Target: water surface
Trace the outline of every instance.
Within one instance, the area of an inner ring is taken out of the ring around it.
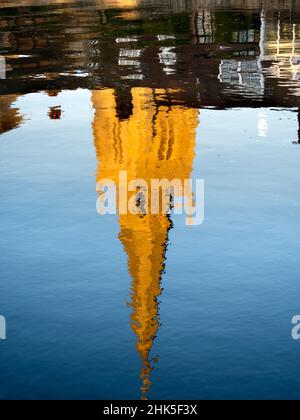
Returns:
[[[49,399],[298,399],[300,390],[299,344],[291,339],[291,318],[299,312],[299,157],[300,9],[296,2],[254,1],[212,1],[171,2],[159,1],[80,1],[26,1],[0,4],[0,53],[6,60],[6,78],[0,82],[0,197],[0,244],[1,254],[0,311],[7,319],[7,340],[0,342],[0,399]],[[96,210],[96,183],[103,178],[117,179],[123,169],[133,178],[205,179],[205,222],[200,226],[186,227],[183,216],[149,215],[142,217],[132,215],[100,216]]]

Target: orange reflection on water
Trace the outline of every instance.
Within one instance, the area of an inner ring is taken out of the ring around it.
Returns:
[[[182,180],[190,178],[195,151],[195,137],[199,111],[195,109],[182,107],[177,105],[165,106],[160,100],[169,93],[165,90],[142,88],[133,88],[130,93],[132,97],[125,116],[120,115],[120,105],[115,91],[110,89],[94,91],[92,97],[95,113],[93,127],[95,147],[99,164],[97,176],[97,183],[102,179],[112,179],[118,187],[119,172],[127,170],[128,180],[143,179],[149,184],[153,178],[171,180],[175,178]],[[128,268],[132,278],[131,293],[131,326],[137,337],[137,350],[142,359],[141,378],[141,398],[146,400],[151,384],[150,375],[158,358],[150,355],[160,325],[159,318],[158,298],[161,293],[161,278],[164,271],[169,230],[173,226],[169,215],[163,214],[153,215],[127,214],[119,216],[120,231],[119,238],[128,257]]]
[[[19,109],[14,105],[18,97],[17,95],[6,95],[4,96],[0,96],[0,134],[1,134],[16,128],[23,122],[23,118],[20,113]]]

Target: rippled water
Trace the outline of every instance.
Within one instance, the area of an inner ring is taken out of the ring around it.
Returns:
[[[300,386],[299,342],[291,340],[291,318],[299,312],[299,202],[300,116],[300,5],[293,1],[248,1],[200,1],[28,1],[0,2],[0,54],[5,60],[0,82],[0,259],[1,263],[0,312],[7,320],[7,341],[0,341],[0,398],[140,399],[166,399],[299,398]],[[182,215],[138,215],[100,216],[96,210],[97,195],[96,184],[104,177],[119,182],[119,172],[126,170],[130,178],[205,179],[205,222],[200,226],[186,226]]]

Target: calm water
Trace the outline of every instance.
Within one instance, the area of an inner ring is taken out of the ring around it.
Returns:
[[[7,318],[7,340],[0,342],[0,399],[50,399],[300,399],[300,343],[291,339],[291,318],[300,312],[299,214],[300,210],[300,112],[300,5],[294,1],[248,1],[218,1],[34,1],[0,2],[0,54],[6,59],[6,79],[0,80],[0,265],[0,313]],[[100,216],[96,210],[96,183],[103,178],[118,179],[118,172],[125,169],[134,178],[205,179],[205,222],[200,226],[185,226],[184,216]]]

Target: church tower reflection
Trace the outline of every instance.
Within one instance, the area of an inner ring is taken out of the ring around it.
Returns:
[[[152,179],[178,179],[182,180],[190,178],[195,151],[195,136],[198,123],[198,110],[170,104],[166,100],[172,93],[165,90],[142,88],[133,88],[129,93],[132,102],[120,107],[120,99],[113,89],[93,91],[92,100],[95,111],[93,127],[95,147],[99,164],[97,175],[97,182],[103,179],[113,180],[118,187],[119,172],[127,170],[128,180],[143,179],[150,185]],[[120,232],[119,238],[128,257],[128,269],[132,278],[130,307],[132,307],[131,326],[137,338],[137,350],[142,360],[141,377],[141,398],[146,400],[151,384],[150,375],[158,358],[151,356],[152,347],[160,326],[158,299],[162,291],[161,280],[165,265],[168,236],[172,223],[169,215],[130,214],[119,215]]]

